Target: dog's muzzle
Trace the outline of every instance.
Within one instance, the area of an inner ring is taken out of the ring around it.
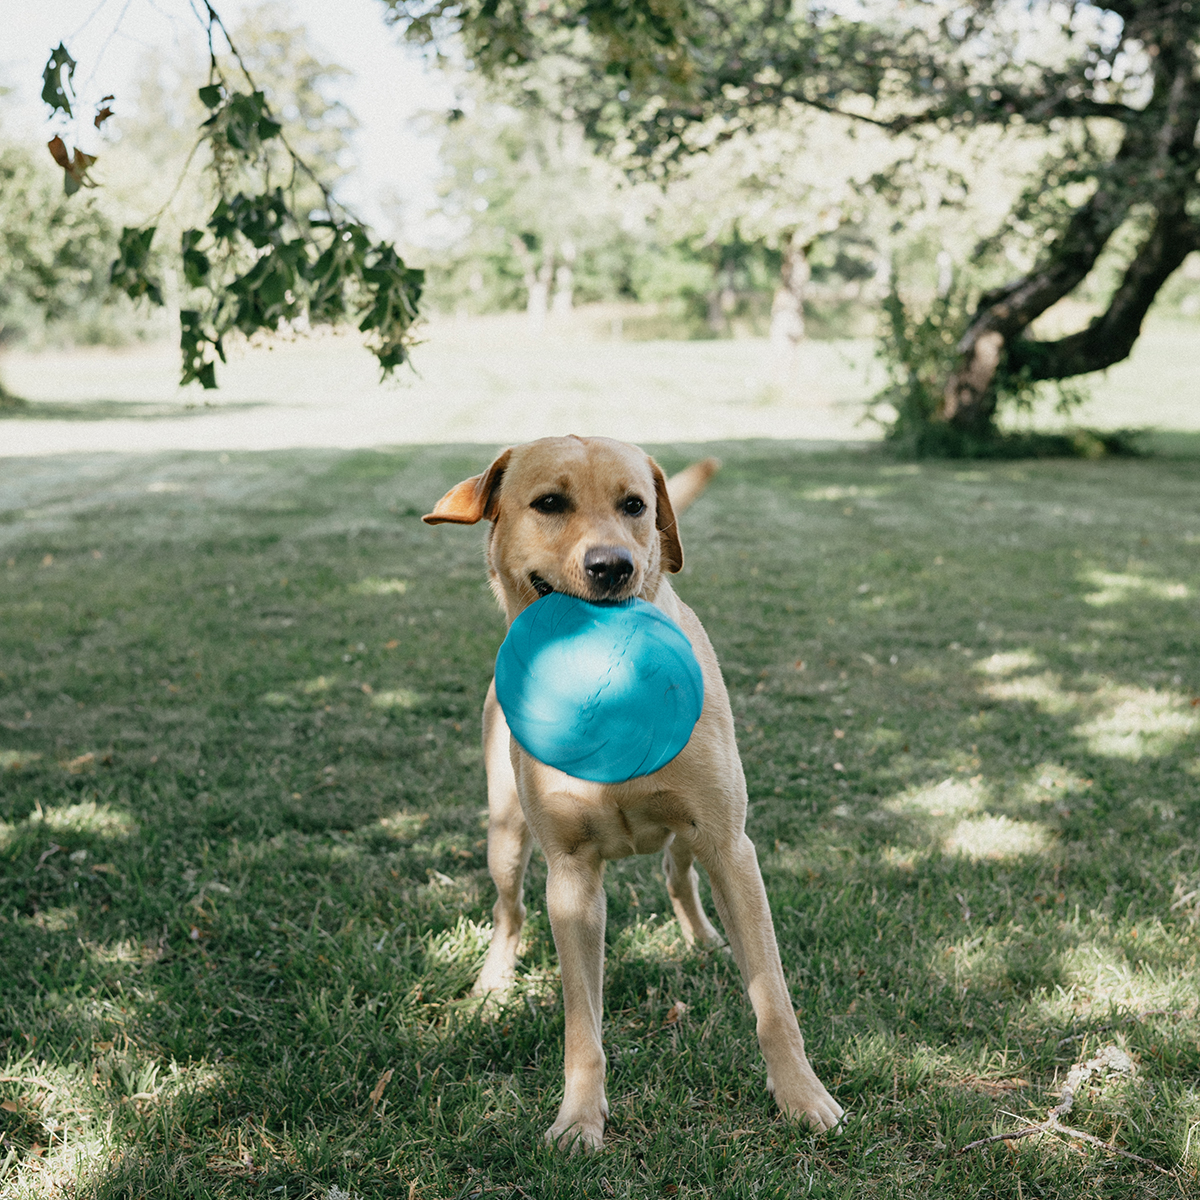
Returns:
[[[623,547],[610,545],[594,547],[585,552],[583,563],[584,571],[595,592],[602,595],[609,596],[623,589],[633,575],[634,565],[630,552]]]

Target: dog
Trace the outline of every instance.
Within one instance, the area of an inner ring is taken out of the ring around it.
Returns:
[[[608,1112],[601,1030],[606,901],[602,878],[605,861],[662,851],[668,892],[686,943],[717,947],[723,942],[702,908],[695,862],[706,870],[718,913],[756,1015],[758,1039],[768,1070],[767,1085],[784,1114],[824,1131],[836,1127],[844,1113],[810,1067],[786,984],[755,848],[744,831],[748,795],[735,740],[733,716],[715,653],[696,614],[676,596],[666,576],[684,565],[675,515],[701,493],[717,467],[715,459],[695,464],[668,481],[654,460],[636,447],[604,438],[550,437],[503,451],[484,472],[457,485],[422,519],[429,524],[492,522],[486,547],[490,584],[510,624],[523,609],[554,590],[590,601],[618,601],[638,597],[655,605],[684,631],[703,670],[703,711],[684,750],[657,772],[614,785],[579,780],[536,760],[511,737],[492,684],[484,706],[483,733],[488,792],[488,867],[497,892],[492,940],[474,990],[479,996],[502,991],[513,983],[523,918],[522,883],[535,839],[547,863],[547,906],[561,969],[565,1016],[565,1090],[560,1110],[544,1138],[562,1149],[600,1149]]]

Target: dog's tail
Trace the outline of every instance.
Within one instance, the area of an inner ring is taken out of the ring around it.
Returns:
[[[701,495],[722,465],[718,458],[710,457],[690,465],[667,480],[667,490],[673,511],[677,515],[687,508]]]

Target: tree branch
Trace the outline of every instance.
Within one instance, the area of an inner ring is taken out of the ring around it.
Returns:
[[[1162,284],[1193,250],[1200,249],[1200,225],[1177,208],[1169,213],[1159,213],[1151,230],[1127,268],[1107,310],[1083,330],[1051,343],[1022,338],[1010,342],[1008,366],[1013,371],[1027,370],[1032,380],[1061,379],[1106,368],[1128,356],[1140,333],[1142,322]]]
[[[1076,1064],[1069,1071],[1058,1103],[1041,1123],[1031,1123],[1024,1128],[995,1135],[973,1141],[960,1149],[958,1155],[1001,1141],[1010,1141],[1045,1133],[1056,1133],[1083,1141],[1106,1151],[1137,1162],[1171,1178],[1175,1177],[1174,1173],[1143,1157],[1121,1149],[1084,1131],[1062,1124],[1060,1118],[1071,1110],[1077,1092],[1094,1074],[1105,1068],[1114,1073],[1132,1074],[1135,1066],[1128,1056],[1115,1046],[1110,1045],[1086,1062]]]

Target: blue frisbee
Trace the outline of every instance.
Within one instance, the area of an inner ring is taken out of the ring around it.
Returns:
[[[676,757],[688,741],[702,711],[704,694],[702,672],[683,630],[654,606],[638,599],[599,605],[556,592],[535,601],[515,619],[499,652],[495,672],[496,694],[512,735],[531,756],[576,778],[605,783],[622,782],[657,771]]]

